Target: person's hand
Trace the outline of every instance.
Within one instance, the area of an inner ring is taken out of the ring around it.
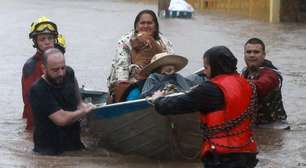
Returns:
[[[129,84],[131,82],[128,80],[119,80],[114,84],[117,86],[123,84]]]
[[[82,102],[79,106],[78,108],[82,111],[87,114],[88,113],[94,109],[95,107],[96,106],[91,103],[86,103]]]
[[[155,92],[154,93],[151,98],[152,102],[153,102],[160,97],[167,95],[165,93],[165,92],[159,90]]]
[[[152,48],[154,44],[154,39],[149,33],[145,32],[139,32],[137,35],[136,39],[140,41],[139,42],[143,43],[144,45],[150,48]]]
[[[135,75],[135,78],[137,81],[144,80],[147,78],[146,74],[142,71],[141,71]]]
[[[136,79],[136,81],[142,80],[146,79],[146,76],[144,72],[142,71],[143,67],[144,66],[138,65],[137,67],[133,68],[131,77]]]

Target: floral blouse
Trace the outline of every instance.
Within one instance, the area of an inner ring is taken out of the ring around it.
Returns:
[[[114,83],[119,80],[130,80],[129,75],[132,69],[135,65],[131,64],[131,53],[132,49],[130,41],[133,36],[135,36],[134,31],[130,31],[130,32],[121,37],[117,44],[116,53],[116,55],[112,63],[111,70],[110,74],[108,78],[108,85],[109,87]],[[160,44],[165,52],[174,53],[173,46],[171,42],[166,38],[163,35],[159,34],[161,40],[157,40],[157,43]]]

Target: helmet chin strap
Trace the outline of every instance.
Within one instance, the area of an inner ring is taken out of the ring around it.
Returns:
[[[37,49],[38,52],[43,53],[44,51],[39,48],[37,43],[36,40],[33,39],[33,44],[34,42],[33,47]]]
[[[32,47],[33,45],[33,47],[38,49],[38,46],[36,41],[33,37],[32,41],[33,43]]]

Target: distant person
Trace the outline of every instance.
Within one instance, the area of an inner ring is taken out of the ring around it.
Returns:
[[[41,67],[43,57],[42,55],[45,50],[51,48],[55,47],[57,45],[62,45],[61,42],[56,40],[58,36],[58,32],[56,24],[46,17],[41,17],[31,24],[31,29],[29,37],[34,43],[33,47],[36,48],[36,52],[33,56],[29,58],[23,66],[21,84],[22,82],[22,93],[24,105],[23,112],[23,118],[25,118],[27,122],[26,127],[27,130],[32,130],[33,125],[31,108],[29,100],[29,92],[30,88],[34,82],[40,78],[43,73]],[[65,49],[62,50],[65,51]]]
[[[121,101],[122,96],[126,89],[132,84],[138,81],[147,78],[139,75],[140,70],[146,65],[150,63],[151,58],[156,54],[162,52],[168,52],[173,53],[173,48],[172,43],[163,36],[160,32],[159,28],[159,24],[155,13],[151,10],[144,10],[139,12],[135,19],[134,24],[134,29],[127,34],[120,38],[116,51],[116,56],[113,61],[112,65],[111,72],[108,78],[108,86],[113,100],[111,101],[116,102]]]
[[[39,80],[35,82],[30,91],[30,103],[32,108],[35,126],[33,135],[34,143],[34,147],[33,151],[45,155],[58,155],[65,151],[79,150],[85,148],[80,139],[80,123],[79,119],[86,115],[92,110],[92,106],[82,102],[77,81],[74,75],[73,69],[65,65],[65,59],[63,54],[58,48],[50,48],[44,52],[42,69],[44,74],[42,76]]]
[[[179,74],[177,72],[182,69],[187,65],[188,61],[185,57],[164,52],[165,53],[156,54],[152,59],[150,64],[145,67],[142,71],[142,73],[148,74],[149,76],[146,80],[142,90],[141,98],[142,97],[152,96],[153,93],[158,90],[167,90],[171,93],[172,92],[180,92],[189,90],[191,86],[190,85],[186,78]]]
[[[171,115],[196,112],[200,112],[201,127],[203,130],[203,140],[201,150],[201,158],[205,168],[254,168],[258,161],[256,157],[257,154],[256,143],[253,137],[251,127],[253,115],[256,109],[255,86],[250,85],[249,82],[236,72],[237,66],[237,59],[227,47],[220,46],[210,48],[206,51],[203,57],[204,63],[204,73],[210,80],[205,82],[194,88],[189,92],[173,97],[164,97],[164,92],[159,91],[155,92],[152,98],[155,110],[162,115]]]
[[[286,118],[287,120],[287,115],[284,108],[282,98],[281,88],[283,79],[281,74],[278,70],[272,63],[272,62],[266,59],[265,45],[261,39],[255,38],[251,38],[245,43],[244,48],[245,60],[247,67],[243,69],[242,73],[245,78],[255,83],[258,95],[259,107],[256,118],[256,124],[261,125],[281,122],[287,125]]]

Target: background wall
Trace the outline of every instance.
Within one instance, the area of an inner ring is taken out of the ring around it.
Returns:
[[[304,0],[281,0],[281,1],[280,20],[283,22],[302,22],[306,23],[306,1]]]
[[[227,12],[231,14],[235,14],[249,17],[262,20],[269,21],[270,0],[186,0],[196,8],[203,11],[208,10],[220,11]]]

